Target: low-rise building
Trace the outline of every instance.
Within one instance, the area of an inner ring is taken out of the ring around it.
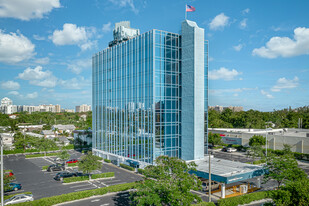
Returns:
[[[12,149],[14,148],[13,144],[14,140],[14,136],[13,135],[15,134],[9,133],[3,133],[1,134],[0,134],[3,140],[3,144],[5,149]]]
[[[57,124],[59,125],[54,125],[52,126],[52,130],[59,134],[59,133],[62,134],[65,132],[70,134],[77,128],[73,125],[65,125]]]
[[[42,130],[41,133],[44,137],[45,138],[54,138],[56,136],[54,132],[55,131],[49,130]]]

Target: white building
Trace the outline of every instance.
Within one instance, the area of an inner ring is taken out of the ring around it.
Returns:
[[[90,105],[83,104],[79,106],[76,106],[76,110],[74,111],[79,112],[86,112],[91,111],[91,105]]]

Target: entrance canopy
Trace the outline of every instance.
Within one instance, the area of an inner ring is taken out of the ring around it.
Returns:
[[[263,175],[265,172],[264,168],[261,166],[254,165],[243,163],[237,162],[211,157],[211,180],[227,184],[242,181]],[[209,179],[209,159],[207,156],[207,158],[200,160],[193,161],[197,164],[196,170],[197,168],[197,171],[190,171],[191,174],[195,174],[199,177],[206,178],[204,179]]]

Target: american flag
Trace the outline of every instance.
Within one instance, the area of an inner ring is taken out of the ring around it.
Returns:
[[[191,12],[195,11],[195,8],[193,6],[187,5],[186,6],[186,12]]]

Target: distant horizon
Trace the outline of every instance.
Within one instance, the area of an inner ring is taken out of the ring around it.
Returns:
[[[21,7],[23,0],[0,2],[0,64],[0,96],[7,96],[17,105],[59,104],[68,109],[73,105],[92,104],[92,55],[108,47],[108,43],[113,40],[113,30],[115,22],[130,21],[132,28],[140,29],[140,34],[155,29],[179,33],[181,24],[185,17],[185,6],[187,2],[182,0],[172,2],[140,0],[128,1],[88,1],[76,0],[72,1],[54,0],[30,1],[27,7]],[[277,1],[255,0],[250,1],[242,0],[235,2],[227,0],[207,1],[198,0],[190,3],[196,10],[187,14],[187,19],[196,22],[198,26],[205,29],[205,35],[204,39],[209,41],[209,71],[208,75],[209,95],[209,105],[240,105],[246,110],[271,111],[290,107],[297,108],[308,103],[309,84],[309,65],[308,61],[309,49],[309,14],[307,10],[309,6],[309,1],[285,2],[279,5]],[[79,15],[82,8],[83,15]]]

